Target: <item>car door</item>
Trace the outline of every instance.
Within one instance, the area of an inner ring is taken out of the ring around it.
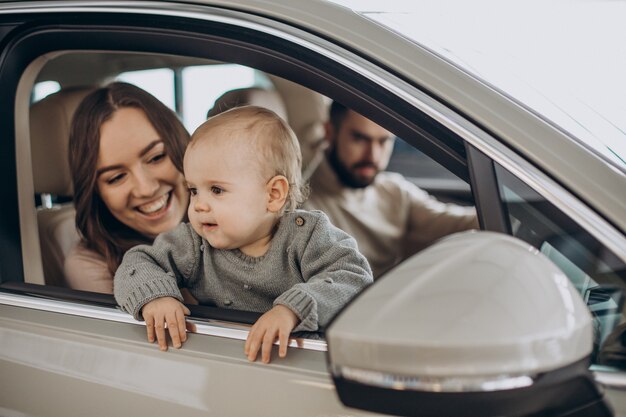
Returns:
[[[299,9],[282,2],[268,9],[254,2],[238,3],[236,7],[253,13],[203,5],[162,3],[140,4],[122,2],[26,3],[0,8],[0,19],[3,50],[0,65],[0,97],[7,111],[0,113],[4,204],[0,205],[0,223],[2,232],[0,314],[2,338],[0,369],[7,386],[0,395],[0,404],[6,411],[39,415],[92,415],[131,414],[246,415],[261,411],[268,415],[359,415],[339,404],[326,369],[323,341],[307,340],[303,348],[290,349],[287,359],[266,366],[247,362],[242,352],[250,318],[207,310],[193,315],[198,328],[182,349],[162,353],[145,341],[145,328],[115,308],[111,298],[47,287],[39,256],[28,142],[27,118],[30,92],[38,71],[50,56],[68,51],[105,51],[158,53],[204,58],[247,65],[302,84],[329,97],[341,100],[414,146],[470,187],[484,229],[514,234],[517,217],[509,214],[502,175],[497,175],[496,163],[522,182],[568,214],[581,206],[581,217],[602,218],[570,195],[562,201],[560,184],[501,142],[502,138],[487,132],[444,99],[430,97],[435,85],[427,77],[421,82],[389,67],[378,55],[346,45],[353,40],[335,19],[367,26],[347,11],[314,2]],[[583,227],[622,263],[625,255],[614,248],[626,247],[618,230],[601,222],[599,228],[586,222]],[[331,42],[330,28],[319,26],[319,37],[312,23],[302,17],[309,11],[334,13],[338,40]],[[613,367],[597,374],[610,387],[623,387],[624,374]],[[620,415],[626,415],[622,393],[612,388],[608,391]],[[441,64],[436,57],[419,52],[422,58]],[[401,41],[396,36],[382,33],[380,39]],[[545,184],[555,185],[557,191],[547,194]],[[370,32],[379,34],[377,25],[369,25]],[[618,262],[616,272],[624,273]]]

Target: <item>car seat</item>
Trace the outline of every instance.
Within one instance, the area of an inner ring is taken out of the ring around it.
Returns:
[[[73,192],[68,160],[68,148],[71,119],[76,109],[82,100],[93,88],[77,87],[53,93],[30,107],[31,154],[33,170],[34,191],[41,198],[41,203],[37,208],[37,219],[45,281],[47,285],[65,286],[63,271],[63,263],[68,252],[80,240],[75,225],[75,210],[72,202],[58,203],[58,201],[70,200]]]

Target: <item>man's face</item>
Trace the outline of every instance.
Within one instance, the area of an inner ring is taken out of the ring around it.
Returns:
[[[363,188],[371,184],[378,173],[387,167],[393,149],[394,135],[385,129],[352,110],[348,110],[338,129],[328,124],[327,136],[330,145],[328,157],[331,165],[344,185],[354,188]]]

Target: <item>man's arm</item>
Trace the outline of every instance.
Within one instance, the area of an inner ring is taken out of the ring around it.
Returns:
[[[403,203],[409,205],[407,228],[405,236],[405,249],[404,258],[408,257],[432,244],[436,240],[447,235],[457,232],[472,229],[479,229],[479,224],[475,208],[441,202],[405,179],[400,185],[403,196]]]

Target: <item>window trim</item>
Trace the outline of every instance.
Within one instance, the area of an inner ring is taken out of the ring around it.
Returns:
[[[483,153],[471,145],[467,145],[468,160],[470,168],[470,176],[476,204],[477,211],[483,214],[479,218],[481,229],[510,234],[510,230],[500,198],[495,173],[493,160],[489,158]]]
[[[38,298],[28,295],[0,291],[0,304],[49,312],[66,314],[74,316],[99,319],[114,322],[145,326],[145,322],[136,320],[130,315],[112,306],[93,305],[54,299]],[[192,317],[186,320],[196,325],[196,329],[193,333],[202,335],[226,338],[245,341],[248,337],[250,326],[242,323],[216,319],[208,319],[202,320]],[[297,341],[291,339],[289,347],[298,347],[303,349],[324,352],[328,349],[325,341],[304,338]]]

